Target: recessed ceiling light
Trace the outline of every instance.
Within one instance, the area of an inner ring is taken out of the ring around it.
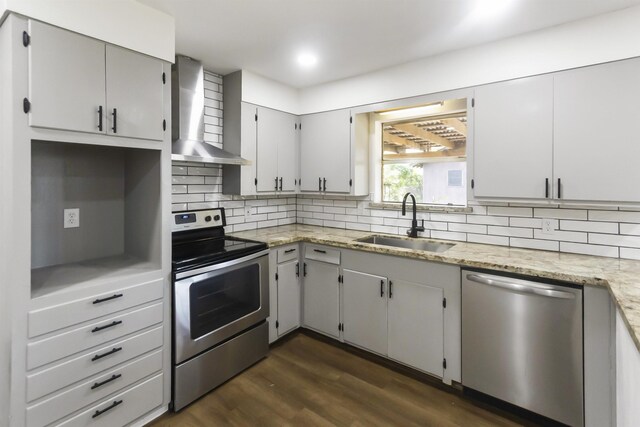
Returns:
[[[306,68],[310,68],[316,65],[318,61],[318,60],[317,56],[311,53],[307,52],[298,55],[297,60],[298,63],[301,67]]]

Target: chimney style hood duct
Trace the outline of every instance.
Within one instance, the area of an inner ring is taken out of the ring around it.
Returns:
[[[172,68],[172,160],[235,165],[243,165],[250,164],[250,161],[216,147],[204,141],[204,71],[201,63],[186,56],[176,56],[176,60]]]

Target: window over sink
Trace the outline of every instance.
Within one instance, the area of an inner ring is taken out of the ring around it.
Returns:
[[[406,191],[414,194],[418,203],[432,205],[465,206],[467,198],[466,158],[467,138],[467,99],[455,99],[404,108],[375,112],[381,152],[380,196],[378,200],[391,203],[401,202]]]

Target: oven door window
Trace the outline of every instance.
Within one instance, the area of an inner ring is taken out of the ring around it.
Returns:
[[[227,272],[193,283],[190,287],[190,330],[192,339],[196,339],[233,322],[253,312],[257,311],[260,307],[260,268],[258,264],[253,264],[245,267]]]

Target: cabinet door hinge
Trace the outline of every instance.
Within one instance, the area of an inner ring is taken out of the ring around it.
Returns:
[[[353,118],[351,115],[350,119],[350,123],[353,123]]]
[[[471,188],[473,189],[475,185],[474,179],[472,179],[471,182]]]
[[[277,272],[275,275],[275,280],[278,281],[279,280],[279,276]]]
[[[294,125],[294,129],[297,130],[298,126],[296,122]]]
[[[166,84],[166,74],[164,71],[162,74],[162,81],[163,85]]]
[[[339,331],[344,331],[344,327],[343,323],[339,323],[338,328]]]
[[[258,119],[258,115],[256,112],[255,116],[255,120],[257,123]]]
[[[344,283],[343,275],[339,275],[338,278],[338,283]]]
[[[22,38],[22,42],[24,47],[25,47],[29,46],[30,42],[30,35],[25,31],[23,31]]]
[[[166,131],[166,119],[164,119],[162,125],[163,131]]]
[[[351,178],[349,181],[349,186],[351,187],[353,185],[353,181]]]
[[[472,98],[471,104],[473,108],[474,106],[475,108],[475,98]]]
[[[447,367],[447,362],[445,357],[443,360],[443,369],[445,369],[446,371]]]
[[[280,321],[276,320],[275,325],[276,329],[280,328],[279,327],[279,322]]]
[[[443,308],[446,308],[447,304],[447,302],[446,297],[445,299],[444,297],[442,302]]]
[[[258,181],[256,177],[254,180],[254,185],[258,186],[257,185]]]
[[[30,112],[31,104],[28,98],[24,98],[23,101],[23,110],[25,114]]]

